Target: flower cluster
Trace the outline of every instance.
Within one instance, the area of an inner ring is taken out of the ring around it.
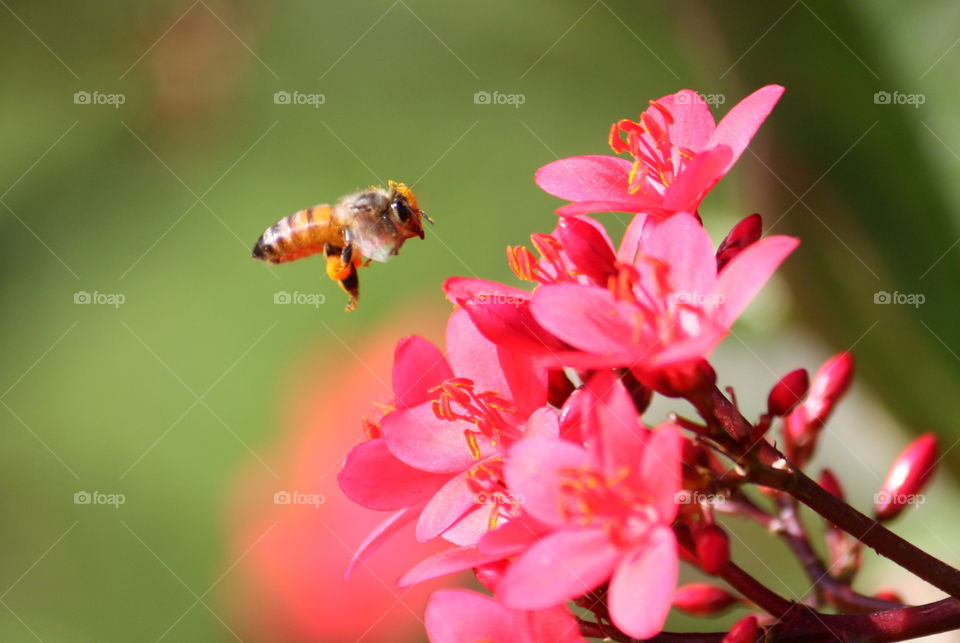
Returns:
[[[660,635],[671,608],[709,616],[737,604],[755,605],[779,620],[751,614],[714,640],[753,641],[762,629],[793,628],[792,635],[817,637],[832,616],[809,611],[784,618],[797,605],[773,593],[730,561],[730,546],[717,514],[733,514],[760,522],[805,552],[817,589],[813,603],[854,604],[859,610],[902,607],[885,599],[856,594],[848,586],[859,565],[861,542],[882,550],[889,532],[858,527],[861,516],[843,503],[829,483],[818,485],[801,473],[831,412],[849,386],[853,359],[843,353],[810,379],[804,370],[793,371],[771,387],[768,410],[750,423],[718,388],[709,355],[799,241],[787,236],[762,237],[760,215],[747,216],[717,245],[704,230],[698,210],[705,196],[731,168],[781,96],[783,88],[769,85],[746,97],[717,123],[700,96],[688,89],[655,101],[636,120],[618,120],[609,133],[613,155],[561,159],[538,170],[535,181],[546,191],[565,200],[552,232],[532,235],[532,247],[508,247],[507,262],[527,289],[479,279],[453,277],[443,287],[454,308],[447,325],[445,351],[419,336],[405,338],[396,346],[391,398],[365,424],[367,440],[350,450],[338,480],[344,493],[362,506],[392,513],[356,552],[356,563],[403,526],[414,522],[418,541],[444,540],[450,547],[416,565],[398,581],[404,587],[469,569],[492,596],[460,590],[438,590],[426,609],[426,630],[433,643],[465,641],[582,641],[584,636],[630,640]],[[796,516],[799,502],[809,505],[838,530],[835,556],[845,556],[845,578],[818,561]],[[916,493],[933,470],[929,440],[905,458],[883,489],[891,496]],[[673,413],[669,421],[652,427],[642,417],[653,395],[686,398],[700,415],[695,421]],[[680,560],[727,581],[734,592],[703,582],[677,589]],[[617,244],[591,212],[634,212],[634,218]],[[774,504],[769,510],[743,490],[749,484],[761,485]],[[779,421],[788,455],[782,455],[765,435]],[[890,519],[903,508],[893,500],[877,510],[880,519]]]

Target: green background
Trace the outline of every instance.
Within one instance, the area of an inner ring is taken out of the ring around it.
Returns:
[[[509,280],[502,248],[552,227],[556,202],[532,184],[534,169],[558,157],[606,152],[607,128],[617,117],[635,117],[648,100],[687,87],[726,98],[719,114],[763,83],[783,83],[788,91],[739,165],[703,206],[704,219],[716,235],[740,216],[759,209],[775,232],[801,235],[803,246],[761,303],[719,356],[753,391],[754,409],[775,377],[749,356],[756,352],[781,372],[856,345],[864,396],[873,390],[906,431],[940,433],[950,468],[960,465],[958,410],[960,327],[955,320],[960,160],[957,76],[960,66],[960,7],[934,2],[545,2],[203,2],[3,2],[0,11],[3,117],[0,122],[0,216],[4,242],[0,479],[0,640],[154,641],[193,601],[174,575],[199,594],[227,568],[222,506],[236,470],[272,440],[287,367],[303,347],[336,339],[353,344],[407,301],[442,298],[440,285],[451,273]],[[391,265],[363,271],[360,311],[345,316],[341,294],[324,277],[319,259],[272,269],[249,260],[249,249],[265,226],[295,210],[389,178],[409,182],[438,224]],[[208,611],[196,608],[175,626],[169,640],[226,640],[222,627]],[[129,501],[118,509],[73,504],[74,492],[124,493]],[[923,294],[921,307],[873,304],[876,291]],[[326,295],[322,307],[273,304],[278,291]],[[324,94],[321,106],[274,104],[277,91]],[[77,91],[123,94],[122,106],[75,104]],[[475,104],[477,91],[523,94],[522,106]],[[878,91],[923,95],[923,106],[874,103]],[[123,295],[122,306],[74,304],[77,292]],[[787,585],[802,591],[804,583],[791,568]],[[885,433],[894,451],[908,438]]]

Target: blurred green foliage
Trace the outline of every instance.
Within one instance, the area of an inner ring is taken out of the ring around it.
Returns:
[[[949,288],[960,251],[950,252],[920,283],[917,272],[947,250],[956,235],[951,195],[942,186],[955,178],[956,160],[929,138],[934,131],[948,149],[960,134],[947,120],[959,52],[949,52],[920,82],[900,81],[951,46],[948,30],[919,48],[907,46],[946,10],[931,3],[807,4],[574,2],[474,3],[401,0],[394,2],[263,2],[11,3],[0,8],[3,57],[0,186],[3,233],[3,429],[0,553],[1,639],[59,641],[219,640],[230,638],[211,611],[191,604],[232,564],[223,551],[222,504],[234,471],[277,433],[286,366],[307,345],[362,342],[364,330],[418,294],[441,298],[440,284],[451,273],[507,279],[503,248],[552,227],[554,201],[531,182],[534,169],[560,156],[605,152],[608,123],[637,113],[648,100],[687,86],[728,97],[720,112],[761,83],[782,82],[790,89],[761,136],[756,154],[798,194],[841,159],[804,198],[826,226],[799,204],[775,228],[804,234],[803,251],[790,267],[802,313],[840,347],[852,345],[880,314],[883,320],[857,344],[867,375],[903,417],[949,433],[957,365],[931,334],[960,353]],[[395,263],[362,271],[360,311],[345,316],[341,293],[325,279],[319,259],[271,269],[249,260],[249,249],[265,226],[295,210],[389,178],[415,183],[422,204],[438,222],[424,242],[412,241]],[[749,153],[707,205],[729,216],[752,206],[742,186],[770,185],[768,223],[792,199]],[[873,105],[871,95],[881,89],[913,91],[915,86],[932,98],[922,109]],[[878,289],[927,292],[928,304],[919,310],[871,306]],[[125,494],[120,508],[73,504],[80,491]],[[273,304],[279,291],[326,295],[320,308]],[[277,91],[324,94],[322,106],[274,104]],[[523,106],[475,104],[477,91],[524,94]],[[74,304],[79,292],[124,295],[120,307]],[[74,103],[77,92],[124,95],[121,106]],[[879,122],[852,151],[845,151],[875,119]]]

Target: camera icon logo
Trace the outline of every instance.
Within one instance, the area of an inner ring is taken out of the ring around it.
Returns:
[[[879,105],[890,104],[891,102],[891,96],[890,92],[885,91],[881,90],[874,94],[874,103]]]
[[[74,293],[73,298],[74,303],[83,305],[90,304],[92,300],[91,294],[86,291],[79,291]]]
[[[91,104],[91,96],[90,92],[81,90],[74,93],[73,97],[73,101],[75,104],[82,105]]]
[[[92,497],[90,493],[85,491],[79,491],[74,494],[73,498],[74,504],[81,505],[86,505],[91,504]]]
[[[291,103],[291,96],[290,92],[285,91],[281,90],[274,93],[273,98],[274,103],[278,105],[285,105]]]
[[[291,504],[292,498],[290,492],[284,491],[278,491],[273,495],[274,504],[281,505],[287,505]]]
[[[886,291],[879,291],[874,294],[874,304],[890,304],[892,301],[892,297],[890,293]]]
[[[274,303],[283,305],[291,303],[292,297],[290,293],[286,291],[280,291],[274,294]]]
[[[474,94],[473,99],[475,104],[482,105],[487,105],[492,103],[492,97],[490,93],[486,91],[479,91]]]

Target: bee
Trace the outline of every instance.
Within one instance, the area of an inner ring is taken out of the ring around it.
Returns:
[[[323,252],[326,259],[326,272],[349,296],[345,311],[356,310],[359,294],[358,267],[369,265],[370,261],[385,262],[397,254],[406,240],[415,237],[424,238],[423,220],[433,224],[433,220],[420,209],[413,193],[405,184],[389,181],[386,189],[376,185],[344,196],[333,205],[323,204],[301,210],[278,221],[263,232],[252,251],[252,258],[276,264],[292,261]]]

